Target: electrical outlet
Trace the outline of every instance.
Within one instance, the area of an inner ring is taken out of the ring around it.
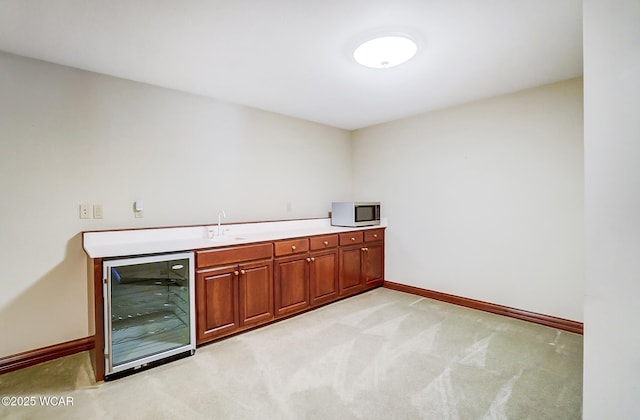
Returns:
[[[95,204],[93,207],[93,218],[96,219],[101,219],[104,217],[103,212],[103,206],[100,204]]]
[[[142,218],[144,217],[143,212],[143,210],[141,210],[135,211],[134,209],[135,218]]]
[[[91,204],[80,204],[79,218],[83,219],[87,219],[91,218]]]

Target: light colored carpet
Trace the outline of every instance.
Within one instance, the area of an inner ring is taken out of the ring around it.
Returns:
[[[95,384],[87,353],[82,353],[0,376],[0,396],[36,396],[37,405],[29,407],[0,406],[0,418],[43,418],[85,419],[89,418],[176,419],[437,419],[580,419],[582,403],[582,336],[386,289],[380,288],[287,320],[199,348],[193,356],[110,382]],[[71,397],[73,405],[52,407],[41,403],[40,396]]]

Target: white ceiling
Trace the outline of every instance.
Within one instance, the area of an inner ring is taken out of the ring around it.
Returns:
[[[582,0],[143,0],[0,0],[0,50],[87,70],[220,99],[347,129],[355,129],[466,102],[582,75]],[[403,66],[387,69],[367,69],[355,63],[351,53],[358,43],[378,33],[407,33],[418,42],[418,54]]]

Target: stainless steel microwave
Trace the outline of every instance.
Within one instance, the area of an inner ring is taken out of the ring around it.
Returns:
[[[380,202],[333,202],[332,205],[331,220],[331,224],[335,226],[341,226],[354,227],[376,225],[380,225]]]

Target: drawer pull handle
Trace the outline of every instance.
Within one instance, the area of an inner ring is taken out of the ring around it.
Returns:
[[[324,241],[324,245],[327,246],[329,245],[329,242],[328,241]]]
[[[376,238],[378,237],[378,234],[374,234],[373,237]]]
[[[315,261],[315,257],[311,257],[311,262]]]
[[[237,271],[234,271],[234,274],[237,276],[240,274],[239,271],[235,270]]]
[[[369,250],[368,249],[367,247],[364,247],[360,249],[365,252]]]
[[[240,270],[240,273],[244,275],[245,273],[246,275],[246,271],[244,270]]]
[[[355,237],[351,237],[351,241],[355,241]]]
[[[296,250],[296,246],[294,245],[291,246],[292,251],[295,251]]]
[[[307,258],[307,260],[306,258],[307,262],[311,262],[311,258]]]

